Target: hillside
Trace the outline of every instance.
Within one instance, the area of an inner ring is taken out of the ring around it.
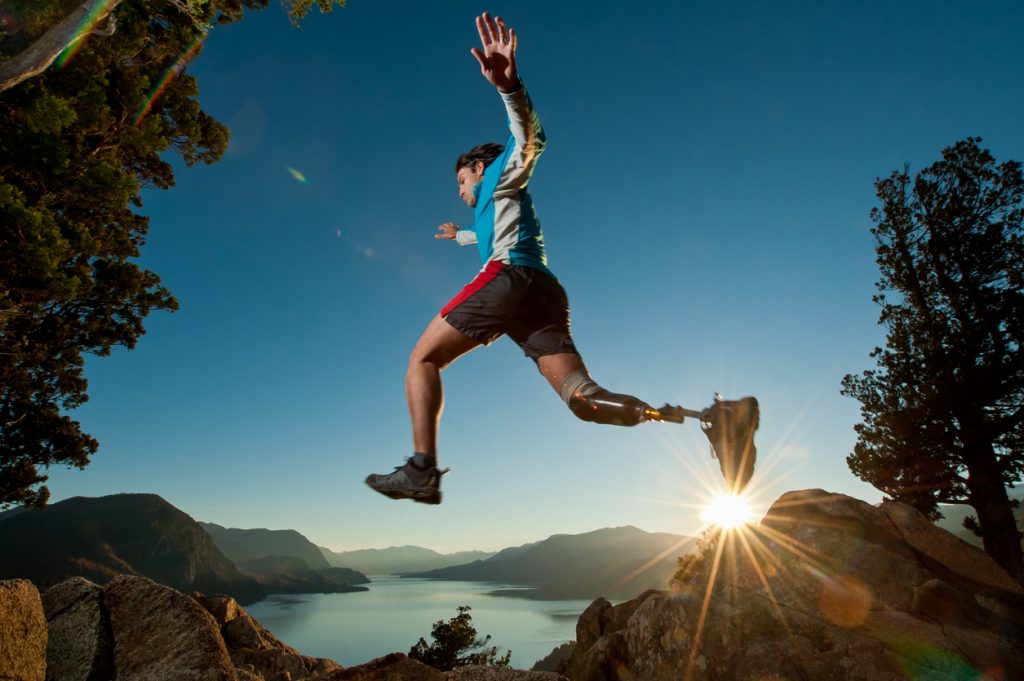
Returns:
[[[630,598],[648,589],[664,589],[676,568],[678,557],[692,551],[695,541],[692,537],[663,533],[647,533],[633,526],[603,529],[579,535],[556,535],[535,544],[507,549],[488,559],[462,565],[408,574],[403,576],[433,579],[499,582],[526,588],[495,592],[522,597],[545,599],[576,599],[602,597],[613,599]]]
[[[301,559],[311,569],[324,569],[332,567],[321,553],[319,549],[304,536],[295,530],[246,529],[226,528],[214,523],[199,522],[200,526],[211,535],[218,547],[225,556],[236,563],[273,556],[291,556]],[[335,567],[349,567],[341,565]]]
[[[157,495],[147,494],[121,494],[97,498],[76,497],[55,503],[44,509],[23,511],[0,521],[0,579],[27,578],[43,589],[74,576],[82,576],[102,585],[119,574],[141,575],[179,590],[229,594],[244,602],[259,600],[267,593],[256,581],[244,575],[219,550],[212,539],[192,518]]]
[[[334,567],[347,567],[369,575],[397,574],[417,571],[425,571],[487,559],[495,554],[493,552],[469,551],[445,554],[417,546],[402,546],[379,549],[368,549],[343,552],[335,552],[323,547],[318,547],[326,560]]]
[[[982,539],[964,528],[963,521],[967,516],[976,516],[976,512],[972,506],[959,504],[955,505],[940,504],[939,509],[944,517],[934,524],[954,534],[963,540],[975,546],[982,547]],[[1019,528],[1024,529],[1024,502],[1013,511]],[[1022,500],[1019,495],[1011,494],[1011,499]]]

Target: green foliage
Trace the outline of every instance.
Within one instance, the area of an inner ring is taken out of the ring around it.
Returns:
[[[875,183],[881,206],[871,212],[880,276],[874,301],[881,307],[880,322],[887,330],[887,345],[872,352],[878,368],[844,378],[842,393],[860,400],[863,423],[855,427],[859,439],[847,461],[852,471],[894,499],[912,505],[933,518],[938,516],[937,503],[968,503],[978,512],[977,525],[987,551],[1012,574],[1022,577],[1020,542],[1006,488],[1020,481],[1024,468],[1024,187],[1020,162],[997,163],[977,138],[968,138],[943,151],[942,159],[911,178],[907,168]]]
[[[678,557],[676,570],[670,581],[674,588],[683,588],[691,584],[696,577],[703,573],[712,560],[718,544],[722,539],[722,532],[715,528],[709,528],[704,530],[698,539],[692,552]]]
[[[268,0],[121,0],[115,11],[116,28],[111,35],[91,35],[76,44],[73,58],[0,93],[0,508],[13,504],[46,505],[45,469],[52,465],[86,466],[99,444],[65,413],[88,400],[83,369],[86,354],[107,356],[116,345],[132,349],[144,331],[143,320],[154,310],[175,310],[178,304],[156,274],[135,263],[147,235],[149,219],[141,213],[143,188],[167,189],[174,185],[174,175],[164,153],[176,154],[188,165],[216,162],[226,150],[229,131],[200,108],[197,81],[185,71],[172,78],[144,117],[140,117],[158,84],[187,50],[205,37],[211,24],[240,20],[244,10],[266,8]],[[82,2],[66,0],[45,3],[14,0],[0,9],[0,59],[23,51]],[[290,6],[295,22],[309,11],[309,1]],[[341,0],[319,0],[324,12]]]
[[[434,623],[431,634],[434,642],[428,646],[425,640],[421,637],[409,652],[409,657],[442,671],[449,671],[456,667],[470,665],[484,665],[502,667],[508,667],[510,663],[511,651],[507,651],[503,656],[499,657],[497,647],[486,647],[492,636],[488,635],[481,639],[477,639],[477,631],[472,625],[469,606],[459,606],[457,616],[447,621],[440,620]]]

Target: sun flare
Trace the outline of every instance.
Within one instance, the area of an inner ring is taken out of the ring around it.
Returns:
[[[731,494],[716,494],[702,512],[700,516],[703,521],[726,529],[736,528],[751,522],[753,514],[747,501],[743,496]]]

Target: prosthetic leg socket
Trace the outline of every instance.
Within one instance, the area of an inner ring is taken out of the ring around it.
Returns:
[[[644,402],[632,396],[610,392],[598,385],[584,371],[575,371],[565,378],[560,393],[562,398],[573,413],[581,420],[603,424],[625,426],[634,426],[651,418],[657,412]]]

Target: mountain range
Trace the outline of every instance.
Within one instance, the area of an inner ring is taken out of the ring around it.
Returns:
[[[505,549],[497,553],[474,551],[445,554],[414,546],[339,552],[317,547],[295,530],[239,529],[198,522],[155,494],[121,494],[104,497],[67,499],[40,510],[17,510],[0,513],[0,579],[29,578],[43,589],[75,575],[103,584],[120,573],[144,576],[180,590],[228,594],[247,604],[273,593],[314,593],[365,590],[366,572],[440,579],[499,582],[512,587],[499,593],[542,599],[629,598],[649,588],[664,588],[676,566],[676,558],[692,550],[694,539],[670,534],[650,534],[633,527],[609,528],[579,535],[555,535],[543,541]]]
[[[934,524],[954,534],[961,539],[975,546],[982,547],[982,539],[964,528],[963,521],[967,516],[977,517],[977,513],[972,506],[960,504],[939,504],[939,510],[944,516]],[[1020,503],[1013,513],[1018,527],[1024,529],[1024,503]],[[1010,498],[1022,502],[1022,497],[1011,494]]]
[[[649,533],[632,526],[607,528],[576,535],[554,535],[543,541],[504,550],[489,558],[468,564],[403,575],[416,578],[497,582],[515,586],[510,589],[500,589],[491,593],[531,598],[559,600],[592,598],[599,595],[609,599],[631,598],[648,589],[664,589],[677,567],[677,558],[692,551],[696,540],[691,537],[666,533]]]
[[[486,559],[494,555],[494,552],[474,551],[467,551],[444,554],[429,549],[416,546],[402,546],[379,549],[368,549],[339,552],[335,552],[324,547],[319,547],[320,552],[329,564],[336,567],[347,567],[369,575],[399,574],[416,571],[423,571],[464,564]]]
[[[243,529],[226,528],[219,525],[200,521],[199,525],[212,537],[221,551],[228,558],[236,563],[273,556],[289,556],[301,559],[310,569],[324,569],[332,567],[314,544],[296,530]],[[343,564],[335,567],[350,567]]]
[[[96,498],[77,497],[55,503],[46,508],[0,514],[0,579],[29,578],[42,589],[77,575],[102,584],[120,574],[141,575],[180,590],[230,594],[242,603],[256,602],[273,593],[329,593],[366,590],[367,577],[355,571],[329,566],[315,546],[295,531],[229,530],[213,525],[206,528],[156,494],[122,494]],[[244,559],[230,560],[216,539],[227,537],[230,550],[243,550]],[[294,552],[300,555],[274,555],[272,551]],[[310,567],[306,559],[312,559],[316,567]]]
[[[29,578],[40,588],[46,588],[74,576],[81,576],[101,584],[120,574],[142,575],[179,590],[230,594],[241,602],[251,602],[262,599],[269,592],[253,578],[242,574],[236,566],[222,554],[210,536],[189,516],[154,494],[120,494],[97,498],[76,497],[52,504],[46,508],[4,515],[0,525],[0,579]]]

